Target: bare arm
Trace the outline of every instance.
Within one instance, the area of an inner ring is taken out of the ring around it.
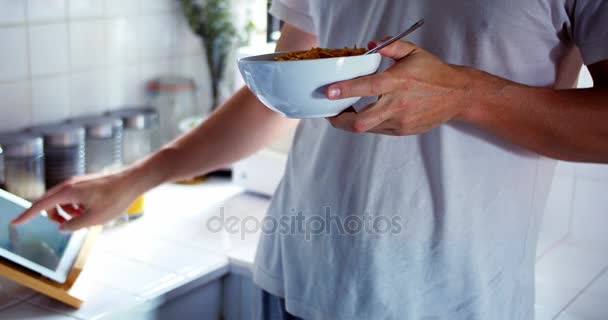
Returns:
[[[212,171],[245,157],[260,149],[291,126],[295,125],[295,121],[283,117],[269,110],[246,88],[242,88],[200,126],[164,147],[156,153],[116,174],[95,177],[92,176],[77,178],[51,190],[23,214],[14,221],[15,224],[23,223],[43,210],[49,210],[50,215],[58,220],[58,216],[52,208],[58,204],[78,203],[84,207],[84,211],[61,226],[65,230],[73,230],[106,222],[122,213],[142,193],[162,183],[187,178]],[[281,37],[277,45],[277,51],[287,51],[307,49],[316,45],[316,37],[287,24],[283,28]]]
[[[360,113],[346,112],[329,120],[336,128],[356,132],[366,132],[393,135],[410,135],[423,133],[452,120],[470,123],[511,142],[543,155],[562,160],[588,162],[608,163],[608,60],[590,66],[596,88],[584,89],[558,90],[526,86],[471,68],[447,64],[428,52],[408,42],[397,42],[379,52],[398,61],[394,66],[382,73],[335,84],[329,87],[327,94],[330,99],[340,99],[356,96],[381,96],[377,103],[372,104]]]
[[[525,147],[540,154],[556,159],[570,161],[608,163],[608,61],[589,66],[594,79],[595,87],[586,89],[557,90],[531,87],[517,84],[485,74],[478,74],[479,91],[476,101],[462,116],[462,120],[469,122],[505,139]]]

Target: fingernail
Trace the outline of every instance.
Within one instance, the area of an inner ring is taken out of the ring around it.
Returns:
[[[331,88],[330,90],[329,88],[328,94],[329,98],[336,98],[340,96],[341,92],[342,91],[338,88]]]

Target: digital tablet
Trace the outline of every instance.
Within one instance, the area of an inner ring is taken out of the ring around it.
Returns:
[[[31,206],[30,202],[0,189],[0,258],[3,258],[59,283],[65,283],[83,244],[87,231],[83,230],[68,234],[60,232],[58,224],[47,218],[45,210],[26,223],[18,226],[13,226],[9,223]]]

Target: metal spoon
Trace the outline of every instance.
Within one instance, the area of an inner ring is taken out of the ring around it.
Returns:
[[[377,52],[383,48],[404,37],[415,31],[417,29],[424,24],[424,19],[421,19],[410,27],[410,28],[403,32],[395,36],[384,42],[372,49],[366,52],[365,55],[372,54]]]

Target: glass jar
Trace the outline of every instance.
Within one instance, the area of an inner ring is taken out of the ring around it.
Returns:
[[[122,109],[108,113],[108,115],[114,117],[122,119],[123,123],[123,133],[122,150],[123,164],[128,165],[142,159],[159,148],[159,116],[154,108],[146,107],[141,108],[128,108]],[[144,212],[144,194],[137,199],[127,211],[126,220],[134,220],[142,216]]]
[[[124,165],[129,165],[143,158],[152,153],[159,148],[159,115],[155,109],[150,107],[142,107],[140,108],[135,107],[122,109],[107,113],[107,115],[117,118],[122,119],[123,123],[122,156]]]
[[[18,196],[33,202],[40,198],[46,190],[45,185],[43,139],[36,135],[21,133],[6,133],[0,135],[0,144],[4,152],[4,176],[5,190]]]
[[[198,109],[199,105],[196,93],[196,86],[194,81],[189,78],[178,76],[163,76],[149,82],[148,87],[149,104],[158,111],[160,118],[160,143],[164,145],[177,137],[181,134],[179,127],[180,122],[199,113]]]
[[[118,118],[106,116],[86,116],[68,120],[68,123],[79,125],[85,128],[86,134],[85,149],[86,169],[86,173],[100,173],[116,171],[122,164],[122,145],[123,129],[122,120]]]
[[[85,160],[85,130],[82,126],[73,124],[51,124],[33,127],[26,131],[42,136],[44,141],[45,163],[45,178],[47,190],[74,177],[84,175],[86,163]]]

